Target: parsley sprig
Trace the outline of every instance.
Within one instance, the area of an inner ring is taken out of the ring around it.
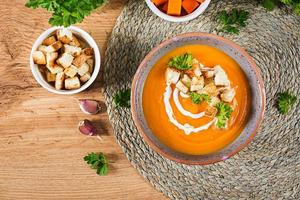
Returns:
[[[262,4],[263,7],[270,11],[274,10],[277,5],[279,2],[278,0],[262,0],[261,4]]]
[[[96,173],[101,176],[103,175],[107,175],[108,173],[108,161],[106,157],[102,152],[98,153],[95,153],[93,152],[84,157],[84,161],[88,162],[86,163],[92,166],[91,167],[92,169],[96,169]]]
[[[185,54],[173,57],[170,61],[169,60],[168,66],[171,67],[175,68],[179,70],[187,70],[191,68],[192,66],[192,62],[193,58],[192,54],[188,53],[185,53]]]
[[[222,24],[222,28],[221,31],[227,32],[233,34],[239,34],[239,28],[244,27],[246,26],[246,22],[249,16],[249,12],[243,10],[233,9],[232,10],[227,12],[227,11],[224,10],[219,13],[218,16],[218,21]]]
[[[217,116],[216,115],[217,121],[216,126],[220,128],[225,128],[228,120],[230,118],[233,111],[233,109],[228,105],[222,102],[221,102],[217,104],[216,107],[218,111]]]
[[[293,95],[287,91],[285,92],[279,93],[278,98],[278,108],[280,113],[283,114],[287,114],[291,107],[295,104],[297,100],[296,96]]]
[[[277,7],[281,5],[287,5],[292,7],[295,14],[300,14],[300,0],[262,0],[261,3],[263,7],[270,11],[274,10]]]
[[[203,102],[204,101],[210,102],[211,100],[210,96],[206,94],[199,94],[195,92],[191,92],[190,96],[193,103],[195,104],[199,104]]]
[[[62,26],[62,25],[66,27],[70,26],[70,25],[82,22],[85,17],[91,14],[91,12],[106,2],[106,0],[28,0],[25,6],[31,8],[35,9],[41,7],[39,8],[43,8],[52,13],[52,17],[49,19],[49,23],[53,26]]]
[[[120,90],[115,94],[114,98],[114,102],[117,107],[123,107],[130,108],[130,102],[131,90],[129,89],[125,89],[127,90]]]

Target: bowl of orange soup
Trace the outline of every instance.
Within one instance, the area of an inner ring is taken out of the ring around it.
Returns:
[[[159,154],[171,160],[182,163],[199,165],[210,164],[227,159],[241,150],[254,138],[263,118],[265,107],[265,94],[263,81],[258,68],[247,52],[233,42],[218,36],[204,33],[189,33],[180,35],[165,41],[151,51],[140,64],[133,81],[131,99],[133,119],[138,130],[148,145]]]

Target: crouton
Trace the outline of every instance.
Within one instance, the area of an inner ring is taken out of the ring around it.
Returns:
[[[33,54],[33,60],[35,64],[45,65],[46,64],[46,60],[45,56],[42,51],[35,51]]]
[[[194,77],[192,78],[191,87],[190,89],[193,93],[193,91],[197,91],[203,88],[204,86],[204,78],[201,76],[200,78]]]
[[[173,84],[171,83],[175,84],[177,83],[180,77],[180,72],[179,72],[176,70],[171,68],[167,68],[165,74],[165,76],[167,84]]]
[[[78,47],[82,46],[81,45],[80,41],[79,41],[75,35],[72,36],[72,42],[71,40],[70,45]]]
[[[215,71],[213,70],[209,70],[207,71],[203,71],[202,73],[205,78],[213,78],[215,75]]]
[[[92,57],[90,56],[88,56],[84,54],[82,54],[78,56],[74,59],[73,64],[74,65],[79,68],[80,67],[90,58]]]
[[[80,77],[80,81],[83,82],[87,82],[91,77],[91,75],[88,71],[87,73]]]
[[[205,69],[205,66],[201,63],[199,63],[199,67],[201,70]]]
[[[201,70],[199,66],[199,65],[195,67],[193,67],[193,71],[196,77],[200,77],[202,74]]]
[[[83,53],[88,56],[90,56],[94,55],[94,51],[93,48],[86,48],[82,50],[82,54]]]
[[[62,46],[62,43],[60,41],[56,41],[56,42],[46,47],[45,50],[47,52],[55,52],[59,50]]]
[[[232,102],[234,98],[236,93],[235,91],[236,90],[232,88],[230,89],[224,90],[220,96],[223,101],[228,103]]]
[[[211,96],[218,96],[219,94],[219,92],[217,88],[214,84],[215,83],[211,83],[207,85],[203,88],[204,93],[206,93]]]
[[[210,106],[208,106],[205,110],[205,115],[209,117],[215,117],[216,116],[218,112],[217,108]]]
[[[232,106],[231,106],[234,111],[235,109],[238,105],[238,103],[235,97],[232,102]]]
[[[65,44],[69,44],[73,39],[73,35],[71,31],[66,28],[62,28],[62,29],[57,30],[56,34],[59,41],[60,41]]]
[[[44,45],[39,45],[37,49],[37,50],[43,52],[46,56],[47,53],[46,48],[48,47]]]
[[[185,86],[186,85],[188,87],[192,86],[191,85],[192,80],[190,78],[188,75],[184,74],[182,79],[181,80]]]
[[[200,64],[198,60],[194,58],[193,58],[192,62],[192,66],[193,72],[195,76],[200,77],[202,74],[200,68]]]
[[[54,67],[55,63],[56,58],[57,60],[58,54],[57,52],[50,52],[52,53],[47,53],[46,56],[46,66],[47,68],[52,67]]]
[[[81,48],[79,47],[73,46],[67,45],[69,44],[64,44],[64,52],[67,53],[68,53],[74,57],[76,57],[80,55],[81,53]]]
[[[73,77],[77,74],[78,68],[76,66],[72,65],[71,66],[65,69],[64,71],[65,75],[70,76],[68,77]]]
[[[56,80],[56,74],[52,74],[51,72],[47,71],[46,74],[46,78],[47,82],[55,82]]]
[[[67,53],[63,53],[59,59],[58,58],[56,62],[65,68],[69,68],[67,67],[71,66],[72,63],[74,58],[73,56]]]
[[[216,70],[212,67],[206,67],[201,63],[199,64],[201,71],[205,72],[208,71],[214,71]]]
[[[185,70],[184,73],[190,77],[194,77],[195,75],[193,70],[191,69],[189,70]]]
[[[212,83],[213,85],[214,83],[214,79],[212,78],[205,78],[204,81],[204,85],[207,85]]]
[[[211,95],[209,105],[212,106],[213,106],[217,105],[220,101],[220,99],[218,97],[212,96]]]
[[[63,89],[63,85],[65,77],[65,76],[64,72],[61,72],[56,75],[55,86],[56,89],[59,90]]]
[[[86,62],[89,66],[89,73],[92,74],[94,69],[94,59],[91,58],[86,61]]]
[[[56,74],[62,72],[63,72],[63,68],[58,65],[55,63],[53,67],[52,66],[48,66],[47,68],[52,74]]]
[[[44,45],[48,46],[56,42],[56,40],[55,36],[51,36],[47,38],[42,42],[42,45]]]
[[[193,67],[194,65],[197,66],[199,65],[199,61],[195,58],[194,59],[193,57],[192,62]]]
[[[202,89],[201,89],[197,91],[195,91],[199,94],[205,94],[209,95],[207,91],[206,90],[205,91],[203,87]]]
[[[216,72],[214,80],[215,81],[215,85],[220,86],[229,86],[230,84],[230,82],[226,73],[220,65],[216,65],[218,66],[215,66],[215,74]]]
[[[180,80],[179,80],[176,85],[176,88],[181,91],[181,92],[186,94],[188,91],[189,90],[187,86],[183,84],[184,83]]]
[[[217,89],[218,87],[218,91],[222,93],[223,92],[226,90],[231,89],[231,87],[229,86],[218,86]]]
[[[89,70],[89,65],[86,63],[85,63],[80,67],[78,69],[78,73],[81,77],[82,76],[88,72]]]
[[[72,77],[74,78],[69,78],[65,80],[65,89],[71,90],[74,89],[79,89],[81,87],[80,82],[78,77]]]

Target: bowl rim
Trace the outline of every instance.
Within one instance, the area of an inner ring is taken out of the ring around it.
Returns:
[[[172,16],[165,13],[158,9],[151,0],[146,0],[146,4],[147,4],[151,11],[159,17],[167,21],[172,22],[186,22],[192,20],[196,18],[206,10],[211,1],[212,0],[205,0],[205,2],[203,3],[196,9],[191,13],[187,15],[183,16]]]
[[[151,50],[145,57],[142,61],[137,70],[134,77],[132,82],[131,97],[131,112],[134,123],[136,126],[139,133],[148,145],[157,153],[170,160],[180,163],[190,165],[206,165],[215,163],[226,160],[239,152],[249,144],[255,137],[262,122],[265,111],[266,103],[266,98],[264,82],[259,69],[251,56],[241,47],[232,41],[220,36],[207,33],[195,32],[181,34],[171,38],[165,40]],[[158,50],[179,39],[188,37],[210,37],[224,42],[234,48],[238,50],[241,54],[245,56],[254,72],[259,83],[258,88],[261,104],[261,108],[259,112],[258,118],[254,129],[245,142],[238,145],[238,147],[230,151],[226,157],[227,158],[211,159],[204,161],[186,160],[175,157],[167,152],[163,150],[153,142],[151,138],[146,134],[142,126],[137,114],[136,107],[137,104],[135,96],[135,92],[138,80],[139,80],[141,72],[147,67],[147,63],[151,58]]]
[[[39,36],[35,41],[32,47],[29,59],[31,71],[36,81],[44,88],[48,91],[52,93],[66,95],[70,95],[79,93],[83,91],[93,84],[92,83],[96,80],[96,79],[100,71],[101,65],[101,57],[99,48],[97,44],[90,34],[80,28],[75,26],[71,26],[67,27],[70,30],[84,39],[87,44],[94,49],[94,70],[91,76],[91,78],[78,89],[72,90],[57,90],[47,82],[39,71],[36,64],[34,64],[33,59],[33,53],[37,50],[38,46],[42,44],[42,41],[48,37],[54,32],[59,29],[65,28],[66,27],[61,26],[55,26],[46,30],[42,33]]]

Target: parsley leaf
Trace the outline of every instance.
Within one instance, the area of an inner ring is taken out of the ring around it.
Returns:
[[[85,17],[91,14],[91,12],[106,2],[106,0],[28,0],[25,6],[31,8],[35,9],[41,7],[39,8],[43,8],[52,13],[52,17],[49,19],[49,23],[53,26],[62,26],[62,25],[66,27],[70,26],[70,25],[82,22]]]
[[[263,0],[262,2],[262,6],[268,10],[270,11],[274,10],[274,9],[277,5],[279,1],[277,0]]]
[[[225,128],[228,120],[230,118],[233,111],[233,109],[228,105],[222,102],[218,103],[215,107],[217,108],[218,112],[217,117],[216,115],[217,119],[217,124],[216,122],[217,127],[221,128]]]
[[[280,0],[281,2],[287,5],[291,5],[293,2],[293,0]]]
[[[199,104],[204,101],[210,102],[211,100],[210,96],[206,94],[199,94],[195,92],[191,92],[190,96],[193,103],[195,104]]]
[[[300,1],[299,3],[295,3],[293,6],[293,10],[295,14],[300,15]]]
[[[300,14],[300,1],[298,0],[262,0],[261,3],[263,7],[270,11],[274,10],[276,6],[277,7],[281,5],[293,6],[292,7],[295,14]]]
[[[169,67],[171,67],[175,68],[179,70],[187,70],[191,68],[192,66],[192,62],[193,58],[192,54],[186,53],[183,55],[176,56],[171,59],[168,64]]]
[[[231,11],[227,12],[224,10],[220,12],[219,13],[217,19],[222,25],[222,29],[221,30],[228,33],[237,34],[239,33],[239,29],[240,27],[244,27],[246,26],[246,22],[249,16],[249,12],[243,10],[233,9]]]
[[[101,176],[103,175],[107,175],[108,173],[108,161],[104,154],[102,152],[98,153],[95,153],[93,152],[84,157],[84,161],[88,162],[86,163],[92,166],[91,167],[92,169],[96,169],[96,173]]]
[[[283,114],[287,114],[290,108],[295,104],[297,100],[296,96],[295,96],[291,94],[287,91],[286,92],[280,93],[279,92],[278,101],[278,108],[280,113]]]
[[[129,108],[130,106],[130,102],[131,90],[129,89],[125,89],[127,90],[121,90],[116,93],[114,97],[114,102],[117,107],[124,107]]]

